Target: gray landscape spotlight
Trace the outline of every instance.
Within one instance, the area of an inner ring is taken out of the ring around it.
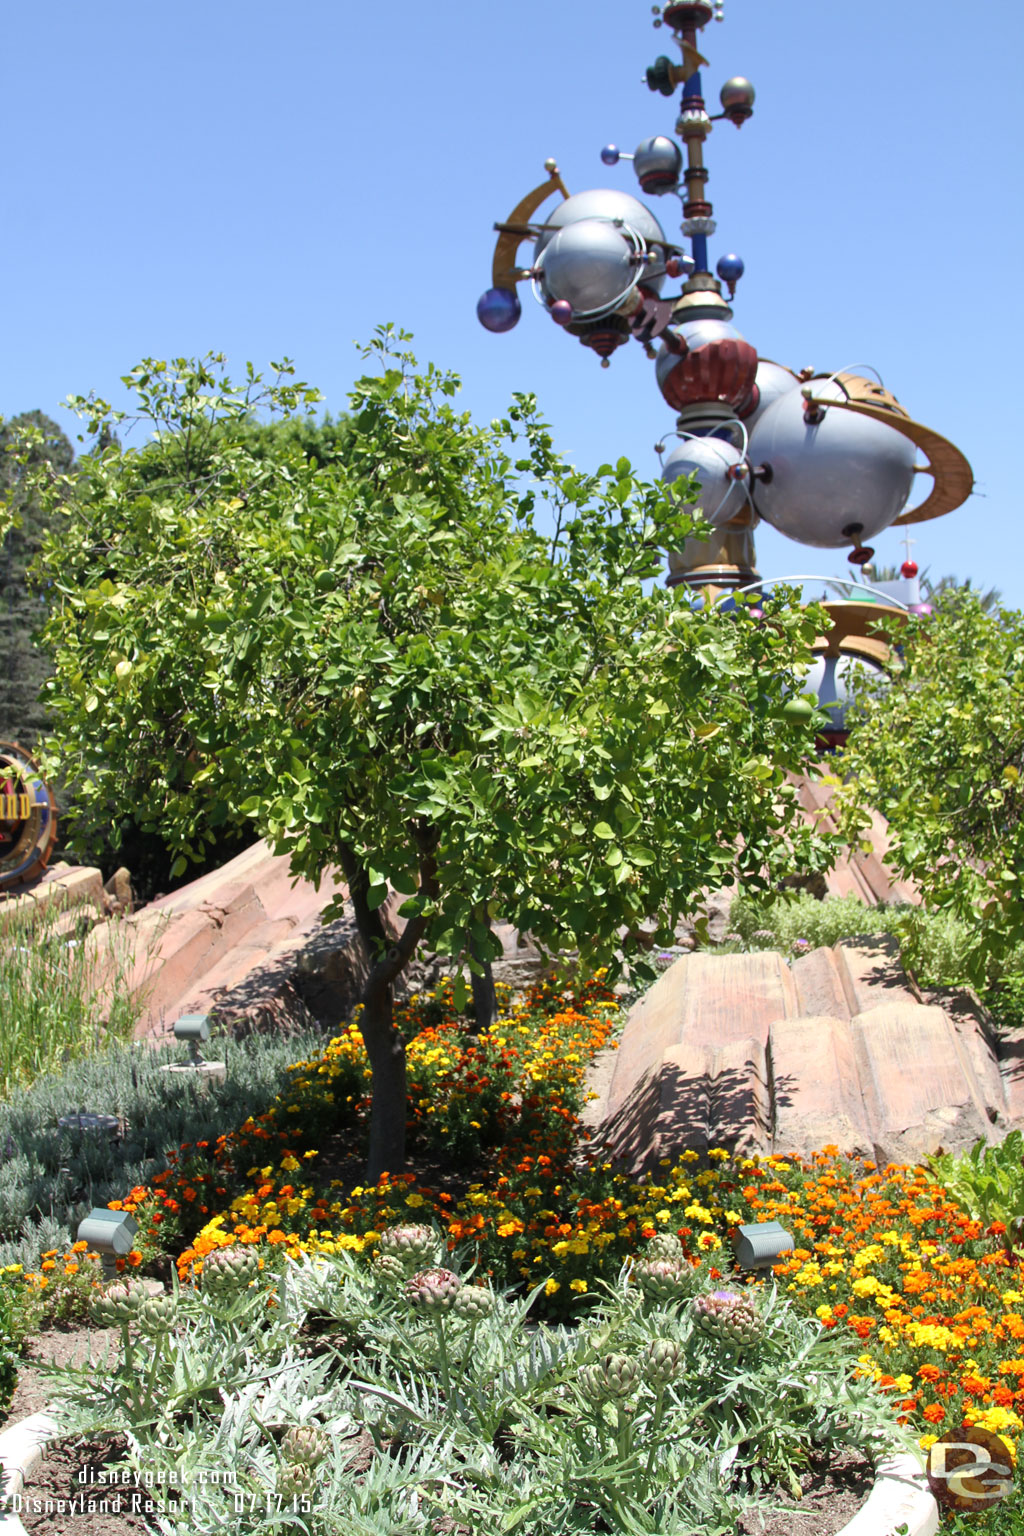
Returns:
[[[170,1075],[188,1074],[199,1080],[215,1079],[222,1082],[226,1075],[226,1064],[222,1061],[205,1061],[198,1048],[210,1038],[209,1014],[184,1014],[175,1021],[173,1028],[175,1038],[187,1043],[189,1047],[189,1058],[184,1062],[165,1065],[161,1070]]]
[[[733,1234],[737,1264],[744,1269],[758,1269],[767,1268],[774,1264],[783,1253],[792,1251],[794,1244],[793,1237],[776,1221],[740,1225]]]
[[[127,1213],[103,1208],[93,1208],[78,1226],[77,1240],[86,1243],[89,1249],[96,1251],[101,1255],[104,1277],[110,1278],[116,1275],[116,1258],[125,1256],[131,1251],[138,1226],[134,1219]]]

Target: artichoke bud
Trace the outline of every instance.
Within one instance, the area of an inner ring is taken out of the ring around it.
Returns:
[[[633,1279],[648,1300],[665,1302],[675,1300],[686,1294],[689,1286],[690,1268],[684,1259],[680,1257],[664,1257],[640,1260],[634,1266]]]
[[[138,1311],[138,1325],[144,1332],[153,1334],[165,1332],[172,1328],[175,1321],[176,1309],[174,1297],[165,1293],[146,1297]]]
[[[668,1231],[658,1233],[648,1241],[644,1250],[644,1258],[648,1260],[659,1259],[676,1259],[683,1260],[684,1256],[683,1246],[677,1235]]]
[[[726,1289],[699,1296],[694,1303],[697,1324],[703,1331],[736,1348],[748,1347],[759,1340],[763,1331],[761,1320],[754,1306],[741,1295]]]
[[[127,1324],[135,1320],[149,1295],[143,1286],[130,1282],[111,1284],[91,1301],[91,1319],[99,1326],[111,1326]]]
[[[494,1308],[494,1293],[488,1288],[475,1285],[461,1286],[455,1296],[452,1309],[458,1316],[476,1322],[490,1315]]]
[[[302,1463],[286,1463],[278,1467],[276,1479],[276,1490],[278,1497],[285,1501],[296,1500],[311,1495],[315,1485],[311,1467]]]
[[[310,1468],[316,1467],[328,1454],[330,1443],[327,1433],[314,1424],[289,1426],[283,1437],[281,1444],[282,1455],[287,1462]]]
[[[586,1396],[596,1402],[609,1398],[624,1398],[629,1395],[638,1382],[640,1371],[639,1362],[622,1354],[610,1353],[594,1364],[582,1367],[578,1377],[580,1385]]]
[[[379,1241],[380,1258],[390,1258],[398,1261],[407,1275],[419,1270],[437,1263],[441,1247],[438,1235],[432,1228],[424,1224],[407,1224],[382,1231]]]
[[[680,1374],[683,1360],[682,1346],[677,1341],[666,1339],[655,1339],[648,1346],[644,1363],[644,1377],[652,1386],[659,1387],[665,1386]]]
[[[423,1311],[439,1313],[450,1309],[461,1286],[461,1281],[453,1272],[445,1268],[436,1267],[417,1272],[405,1285],[405,1294],[411,1304]]]
[[[400,1281],[406,1278],[407,1272],[405,1267],[399,1258],[389,1253],[381,1253],[374,1259],[372,1267],[379,1277],[387,1281]]]
[[[212,1251],[203,1259],[202,1280],[204,1289],[211,1291],[223,1291],[247,1286],[259,1274],[259,1259],[254,1247],[242,1245],[232,1245]]]

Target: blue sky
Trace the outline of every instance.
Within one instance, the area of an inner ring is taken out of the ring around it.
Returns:
[[[675,424],[639,346],[620,350],[609,369],[551,323],[525,292],[522,323],[505,337],[483,332],[474,305],[490,281],[493,229],[556,156],[572,192],[603,184],[638,191],[630,166],[602,167],[598,151],[609,140],[628,150],[648,134],[673,131],[674,104],[640,84],[646,65],[671,48],[642,0],[550,0],[541,10],[445,0],[433,4],[307,0],[84,6],[14,6],[5,18],[5,222],[0,414],[40,407],[72,430],[63,397],[91,390],[119,401],[119,377],[141,358],[224,351],[236,369],[289,354],[337,412],[361,364],[354,344],[389,319],[414,332],[416,355],[462,375],[464,404],[483,422],[503,411],[513,390],[535,390],[561,450],[583,469],[624,453],[646,474],[657,473],[653,444]],[[1021,128],[1016,77],[1024,26],[1016,0],[992,0],[968,9],[952,0],[897,0],[878,6],[726,0],[724,21],[701,34],[708,102],[730,74],[747,74],[758,90],[754,118],[740,130],[717,123],[706,149],[717,227],[711,258],[735,249],[746,261],[734,322],[764,357],[825,370],[870,363],[914,416],[955,441],[973,462],[978,494],[950,517],[916,528],[915,558],[934,575],[956,572],[1024,607],[1019,446]],[[761,525],[756,538],[762,574],[847,574],[845,553],[802,548]],[[902,559],[897,529],[874,540],[879,562]],[[648,200],[669,231],[679,218],[675,199]]]

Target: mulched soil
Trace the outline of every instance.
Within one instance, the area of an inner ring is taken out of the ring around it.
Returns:
[[[737,1527],[737,1536],[835,1536],[854,1516],[868,1497],[875,1479],[872,1465],[856,1452],[846,1451],[830,1462],[812,1463],[800,1478],[803,1497],[797,1503],[788,1489],[778,1489],[778,1503],[786,1507],[770,1511],[760,1510],[743,1515]]]

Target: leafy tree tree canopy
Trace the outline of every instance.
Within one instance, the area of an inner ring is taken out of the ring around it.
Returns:
[[[893,837],[889,858],[904,876],[916,880],[928,906],[948,909],[973,927],[976,939],[969,963],[970,979],[981,986],[999,978],[1005,964],[1024,941],[1024,905],[1020,896],[1024,870],[1024,614],[991,606],[975,589],[951,584],[937,591],[934,615],[909,621],[900,645],[901,661],[888,680],[861,684],[859,715],[837,770],[844,776],[845,828],[854,837],[869,805],[887,816]]]
[[[36,409],[0,423],[0,739],[17,740],[30,747],[47,728],[44,711],[39,701],[39,691],[49,664],[33,643],[33,632],[42,619],[40,597],[29,590],[25,573],[41,544],[48,519],[35,486],[40,482],[68,475],[74,459],[73,447],[56,423]]]
[[[141,364],[126,380],[156,438],[140,448],[111,449],[83,460],[68,511],[39,568],[59,593],[44,636],[56,666],[47,697],[60,726],[52,749],[70,755],[97,804],[120,794],[181,850],[182,868],[217,826],[245,820],[318,884],[328,865],[343,869],[360,928],[375,957],[359,1016],[374,1075],[369,1176],[401,1166],[404,1142],[404,1048],[391,1019],[392,984],[421,944],[479,969],[499,951],[490,919],[509,920],[551,950],[574,948],[590,964],[616,959],[623,931],[653,921],[658,942],[739,864],[748,886],[762,889],[798,863],[819,868],[826,855],[802,825],[786,772],[804,766],[817,723],[786,707],[795,667],[806,665],[823,616],[783,592],[768,605],[766,622],[727,617],[647,581],[695,524],[683,504],[636,478],[625,459],[584,476],[557,457],[531,397],[517,396],[507,418],[481,429],[452,406],[458,380],[431,367],[419,373],[401,334],[385,326],[368,349],[381,368],[356,384],[344,461],[326,468],[293,453],[254,453],[246,425],[260,406],[293,420],[320,398],[283,366],[268,384],[250,369],[241,387],[224,378],[221,359]],[[389,887],[404,895],[405,928],[396,940],[380,920]],[[100,400],[80,401],[92,429],[123,421]],[[214,452],[192,453],[218,422]],[[537,526],[546,505],[554,531]]]

